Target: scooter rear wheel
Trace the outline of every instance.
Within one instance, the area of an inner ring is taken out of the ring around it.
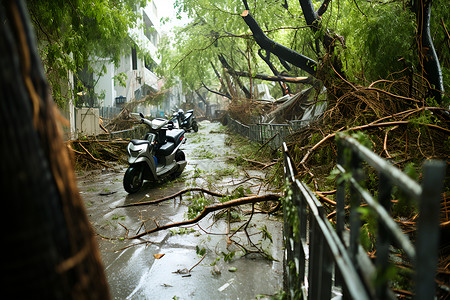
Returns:
[[[124,176],[123,183],[124,189],[129,193],[136,193],[142,187],[143,183],[143,170],[142,166],[130,166],[127,170]]]
[[[194,132],[198,132],[198,125],[196,121],[194,121],[192,125],[192,130],[193,128]]]
[[[182,150],[178,149],[175,155],[175,161],[177,162],[186,160],[186,158],[185,154]],[[173,174],[173,178],[175,178],[181,175],[183,170],[179,171],[178,171]]]
[[[176,162],[186,160],[186,158],[185,153],[181,150],[180,149],[178,150],[177,151],[175,155],[175,160]]]

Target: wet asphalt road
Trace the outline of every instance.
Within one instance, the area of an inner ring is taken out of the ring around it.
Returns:
[[[257,254],[244,254],[242,250],[234,244],[227,245],[227,231],[238,228],[250,216],[240,212],[241,221],[230,223],[229,229],[225,218],[205,217],[199,224],[182,229],[176,228],[151,234],[139,239],[126,239],[126,237],[160,225],[187,220],[188,205],[193,201],[189,196],[173,199],[156,205],[116,208],[121,205],[161,198],[175,193],[187,187],[200,187],[228,194],[236,188],[238,183],[254,193],[261,192],[261,181],[254,179],[243,182],[246,178],[243,170],[227,161],[227,157],[236,155],[239,150],[226,143],[226,134],[220,123],[201,122],[199,133],[186,133],[187,143],[183,146],[188,163],[181,177],[176,180],[160,184],[146,183],[139,193],[129,195],[123,190],[122,181],[126,166],[106,170],[85,172],[78,174],[78,185],[86,205],[90,220],[98,237],[98,241],[112,296],[116,299],[262,299],[266,296],[273,295],[282,289],[282,265],[283,257],[282,226],[279,217],[262,214],[254,214],[247,231],[253,243],[277,260],[268,260]],[[232,239],[250,250],[254,250],[244,233],[238,232]],[[266,176],[259,170],[245,170],[250,176],[261,177]],[[260,230],[265,226],[272,240],[263,237]],[[251,210],[249,205],[241,210]],[[199,254],[197,250],[205,251]]]

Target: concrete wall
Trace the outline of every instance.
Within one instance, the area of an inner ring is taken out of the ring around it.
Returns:
[[[76,127],[78,135],[82,135],[93,136],[100,134],[99,119],[99,108],[76,108]]]

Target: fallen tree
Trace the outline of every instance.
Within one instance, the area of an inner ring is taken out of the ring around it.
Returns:
[[[203,211],[194,219],[163,225],[159,226],[156,222],[156,227],[152,229],[130,237],[127,237],[127,239],[135,239],[140,238],[146,235],[157,232],[162,230],[166,230],[171,228],[190,225],[197,223],[205,217],[212,212],[247,204],[251,204],[253,205],[260,202],[275,201],[280,201],[281,196],[277,194],[267,194],[265,195],[244,197],[213,205],[204,207]],[[153,201],[145,204],[153,204],[158,203],[162,201],[168,200],[181,194],[182,193],[177,193],[176,196],[168,197],[163,198],[163,200],[158,199]],[[187,192],[191,189],[188,189],[183,192]]]

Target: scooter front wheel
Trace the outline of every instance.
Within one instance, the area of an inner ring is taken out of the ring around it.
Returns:
[[[136,192],[142,187],[143,183],[143,170],[142,166],[137,165],[139,166],[130,166],[125,173],[123,181],[123,185],[125,190],[129,193],[134,193]]]

